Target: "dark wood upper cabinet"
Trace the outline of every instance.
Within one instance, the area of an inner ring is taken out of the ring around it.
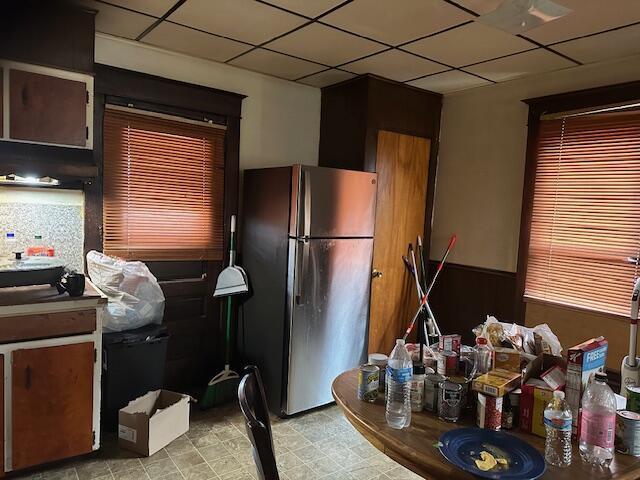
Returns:
[[[9,72],[9,113],[10,139],[83,147],[87,147],[88,139],[87,116],[87,105],[89,97],[87,85],[85,82],[11,68]]]
[[[12,424],[12,469],[16,470],[92,452],[93,443],[94,345],[91,341],[85,343],[17,350],[12,353]]]
[[[36,64],[78,72],[92,73],[94,65],[94,38],[95,11],[71,5],[72,2],[32,0],[1,0],[0,5],[0,58],[32,64]]]

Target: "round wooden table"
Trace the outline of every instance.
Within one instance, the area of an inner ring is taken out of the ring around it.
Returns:
[[[444,458],[437,447],[440,436],[445,432],[459,427],[473,425],[471,418],[455,423],[446,422],[429,412],[412,413],[411,426],[401,430],[391,429],[386,423],[383,399],[379,397],[376,403],[369,403],[357,399],[357,368],[343,373],[334,380],[332,387],[333,397],[349,421],[372,445],[402,465],[425,478],[434,479],[471,479],[476,478],[451,464]],[[578,445],[574,441],[572,465],[567,468],[559,468],[548,465],[542,479],[566,479],[579,480],[589,478],[631,480],[640,479],[640,458],[620,454],[616,454],[609,469],[592,468],[580,459]],[[510,433],[528,442],[544,454],[544,438],[511,430]]]

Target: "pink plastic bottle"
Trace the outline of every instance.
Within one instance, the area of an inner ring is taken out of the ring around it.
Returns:
[[[614,446],[616,415],[616,402],[614,393],[606,383],[607,377],[606,373],[597,372],[593,381],[589,384],[582,397],[582,411],[580,425],[579,449],[582,459],[589,464],[607,466],[611,463],[614,452]]]

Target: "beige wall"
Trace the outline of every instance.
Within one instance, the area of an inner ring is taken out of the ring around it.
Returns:
[[[605,63],[583,66],[475,89],[445,96],[443,107],[439,158],[434,207],[431,258],[440,258],[452,233],[458,233],[458,244],[449,258],[451,262],[512,272],[516,271],[521,203],[527,131],[527,107],[521,100],[529,98],[640,79],[640,55]]]
[[[240,169],[285,165],[299,163],[315,165],[318,160],[319,126],[320,122],[320,89],[252,72],[228,65],[179,54],[146,45],[101,34],[96,34],[95,62],[211,87],[246,95],[242,108],[240,151]]]

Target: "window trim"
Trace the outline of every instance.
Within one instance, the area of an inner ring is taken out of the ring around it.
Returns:
[[[198,120],[205,118],[210,119],[217,124],[226,126],[225,157],[223,251],[227,251],[231,218],[238,210],[239,178],[239,156],[240,126],[242,102],[246,96],[239,94],[105,65],[95,64],[94,131],[94,144],[93,157],[99,173],[95,180],[85,185],[85,237],[84,254],[93,249],[102,251],[103,187],[103,119],[106,102],[125,105],[131,104],[145,110]],[[216,271],[212,265],[209,274],[215,277]]]
[[[537,159],[536,155],[539,134],[540,120],[543,115],[600,107],[638,100],[638,93],[640,89],[640,81],[636,81],[582,90],[523,100],[529,107],[527,127],[528,128],[520,226],[515,299],[516,322],[524,324],[525,318],[526,302],[524,296],[527,268],[536,171],[537,167]],[[538,302],[556,305],[556,303],[536,300]],[[612,318],[618,316],[611,314]]]

